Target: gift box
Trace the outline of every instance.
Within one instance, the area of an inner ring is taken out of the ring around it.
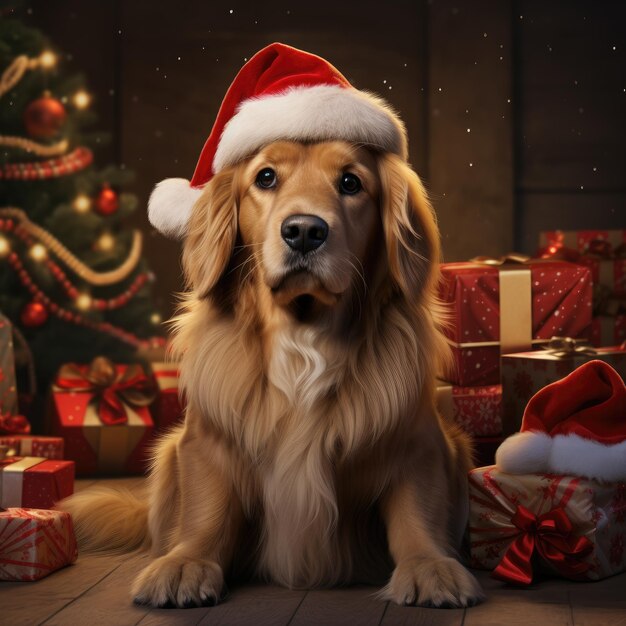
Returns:
[[[456,423],[468,434],[481,437],[497,435],[502,434],[502,390],[501,385],[463,387],[444,382],[438,382],[436,391],[438,409],[447,419]]]
[[[15,436],[0,436],[0,447],[7,447],[7,456],[32,456],[41,457],[49,459],[64,459],[64,440],[60,437],[37,436],[25,435],[17,435]]]
[[[592,321],[590,341],[593,347],[603,347],[621,345],[626,339],[626,315],[608,316],[595,316]]]
[[[626,484],[622,482],[608,483],[573,476],[549,474],[511,474],[502,472],[493,466],[474,469],[469,473],[469,494],[470,502],[469,531],[471,567],[493,570],[495,577],[510,583],[529,584],[537,574],[537,570],[575,580],[598,580],[626,570]]]
[[[568,338],[555,338],[550,349],[506,355],[502,356],[501,367],[503,396],[503,412],[502,417],[503,431],[506,436],[519,430],[524,412],[529,401],[539,390],[571,373],[582,364],[595,359],[603,361],[611,365],[622,377],[626,377],[626,350],[619,347],[593,349],[589,346],[581,345]]]
[[[75,461],[77,474],[107,474],[144,473],[148,458],[148,445],[151,439],[154,425],[148,406],[154,401],[154,388],[152,382],[138,365],[115,365],[103,357],[98,357],[89,365],[67,365],[62,367],[52,388],[49,413],[52,434],[65,438],[65,456]]]
[[[77,557],[77,546],[71,519],[69,513],[59,511],[16,508],[0,511],[0,580],[13,581],[32,581],[42,578],[52,572],[74,562]]]
[[[41,457],[20,457],[14,456],[3,458],[0,462],[0,507],[51,508],[57,502],[73,493],[75,464],[71,461],[46,459]]]
[[[152,412],[156,428],[160,430],[169,428],[179,422],[183,419],[184,406],[184,399],[180,396],[178,387],[179,373],[177,365],[165,362],[156,362],[151,364],[153,376],[157,390],[156,397],[152,408]]]
[[[460,386],[500,384],[500,354],[529,350],[533,345],[547,342],[554,334],[588,338],[591,322],[592,285],[589,268],[560,261],[538,260],[516,257],[520,262],[486,259],[475,262],[442,264],[443,278],[440,295],[449,308],[452,322],[445,330],[453,346],[455,368],[442,378]]]
[[[607,289],[610,294],[622,296],[626,295],[626,230],[600,230],[558,231],[547,231],[540,233],[540,246],[544,254],[551,256],[565,257],[569,260],[589,266],[594,284],[600,285]]]

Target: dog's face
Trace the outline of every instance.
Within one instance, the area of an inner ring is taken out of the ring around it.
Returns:
[[[192,287],[200,297],[212,295],[221,300],[237,297],[241,284],[252,281],[263,293],[263,299],[284,310],[303,323],[315,322],[322,312],[338,308],[341,304],[372,290],[374,277],[388,283],[410,300],[416,300],[433,277],[438,254],[437,232],[431,208],[418,178],[403,161],[394,155],[381,154],[341,141],[306,144],[280,141],[268,145],[251,158],[216,175],[194,208],[183,256],[185,270]]]
[[[239,231],[242,244],[255,259],[263,284],[269,289],[276,304],[289,309],[301,320],[311,320],[322,307],[333,307],[352,289],[355,280],[362,280],[367,253],[376,232],[380,232],[380,217],[378,208],[379,182],[376,159],[364,148],[355,148],[344,142],[329,142],[305,145],[291,142],[277,142],[266,147],[246,164],[240,180]]]

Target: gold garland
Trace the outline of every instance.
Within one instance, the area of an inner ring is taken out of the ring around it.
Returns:
[[[63,140],[51,145],[45,145],[22,137],[10,136],[4,136],[0,135],[0,146],[5,146],[20,149],[34,154],[43,157],[57,156],[66,152],[69,144],[68,140]]]
[[[126,259],[119,267],[114,270],[103,272],[95,272],[74,255],[57,239],[46,230],[32,222],[23,210],[13,207],[1,207],[0,212],[0,218],[15,219],[25,231],[37,239],[62,261],[66,266],[82,279],[93,286],[102,286],[116,284],[128,277],[136,267],[141,257],[142,245],[142,236],[139,230],[133,230],[133,237],[130,251]]]
[[[16,84],[20,81],[22,77],[27,70],[36,68],[40,63],[40,59],[38,58],[29,59],[26,55],[21,55],[16,57],[3,73],[0,79],[0,98]]]

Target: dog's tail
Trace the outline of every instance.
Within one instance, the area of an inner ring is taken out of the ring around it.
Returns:
[[[75,494],[57,503],[56,508],[70,513],[72,518],[80,549],[88,552],[101,551],[110,551],[125,552],[148,546],[148,501],[140,498],[128,489],[116,489],[96,486]]]

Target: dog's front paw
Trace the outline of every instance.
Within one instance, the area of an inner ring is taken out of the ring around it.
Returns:
[[[224,584],[222,568],[213,561],[192,559],[165,555],[155,560],[142,571],[134,582],[132,589],[134,601],[139,604],[145,604],[157,607],[172,607],[187,608],[199,606],[213,606],[219,602]]]
[[[389,583],[383,591],[385,599],[392,600],[398,604],[409,605],[416,604],[429,607],[446,608],[471,606],[482,600],[484,596],[480,586],[475,577],[455,559],[446,557],[437,558],[414,558],[401,561],[394,571]]]

